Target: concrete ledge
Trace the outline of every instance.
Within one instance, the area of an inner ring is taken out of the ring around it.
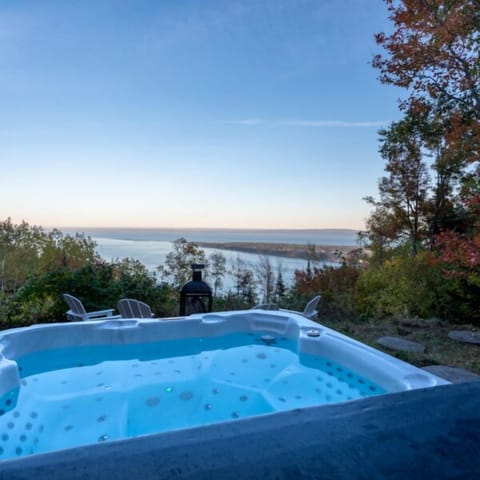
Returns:
[[[452,383],[458,383],[476,381],[480,381],[480,375],[476,374],[472,372],[462,368],[440,365],[434,365],[430,366],[426,366],[421,368],[431,373]]]
[[[22,458],[0,463],[0,480],[42,479],[55,480],[116,479],[157,479],[264,479],[427,479],[480,478],[480,381],[390,394],[342,404],[309,408],[187,430],[154,435]]]

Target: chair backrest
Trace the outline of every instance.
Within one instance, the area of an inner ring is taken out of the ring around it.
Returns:
[[[149,305],[143,302],[139,301],[135,299],[121,299],[118,303],[117,307],[119,311],[122,318],[152,318],[153,314],[151,309]]]
[[[321,298],[320,296],[317,296],[308,302],[303,312],[303,315],[308,318],[312,319],[316,317],[318,312],[317,312],[316,308]]]
[[[82,315],[87,313],[81,301],[77,298],[71,295],[67,294],[63,294],[63,297],[72,311],[74,313]]]

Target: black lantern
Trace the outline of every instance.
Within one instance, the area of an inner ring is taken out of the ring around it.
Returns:
[[[212,291],[208,284],[202,280],[202,270],[205,266],[202,264],[192,264],[191,266],[193,271],[192,280],[186,283],[183,287],[180,294],[180,316],[186,316],[197,313],[206,313],[212,311]]]

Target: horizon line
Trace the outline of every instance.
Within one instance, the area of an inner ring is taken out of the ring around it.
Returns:
[[[134,230],[212,230],[254,231],[338,231],[340,230],[356,232],[362,231],[363,229],[344,227],[295,227],[291,228],[287,227],[263,228],[259,227],[178,227],[140,227],[118,226],[82,226],[79,225],[75,226],[47,226],[44,228],[73,229],[80,229],[91,230],[96,229],[111,230],[115,229]]]

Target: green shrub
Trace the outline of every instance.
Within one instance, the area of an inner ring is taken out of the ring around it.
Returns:
[[[66,321],[65,314],[68,308],[62,296],[63,293],[69,293],[81,299],[87,311],[101,310],[109,308],[115,308],[120,298],[135,298],[149,304],[157,316],[163,317],[177,315],[178,293],[165,283],[157,285],[156,278],[139,262],[126,259],[110,263],[100,262],[93,264],[89,264],[74,270],[63,268],[57,268],[45,274],[30,277],[22,287],[15,293],[0,303],[0,318],[3,326],[25,325],[43,322]]]
[[[439,277],[437,269],[428,262],[426,256],[421,253],[416,256],[397,256],[385,261],[380,265],[364,270],[361,274],[357,283],[355,303],[357,313],[361,316],[379,318],[390,316],[426,317],[439,315],[438,296],[438,285]]]

